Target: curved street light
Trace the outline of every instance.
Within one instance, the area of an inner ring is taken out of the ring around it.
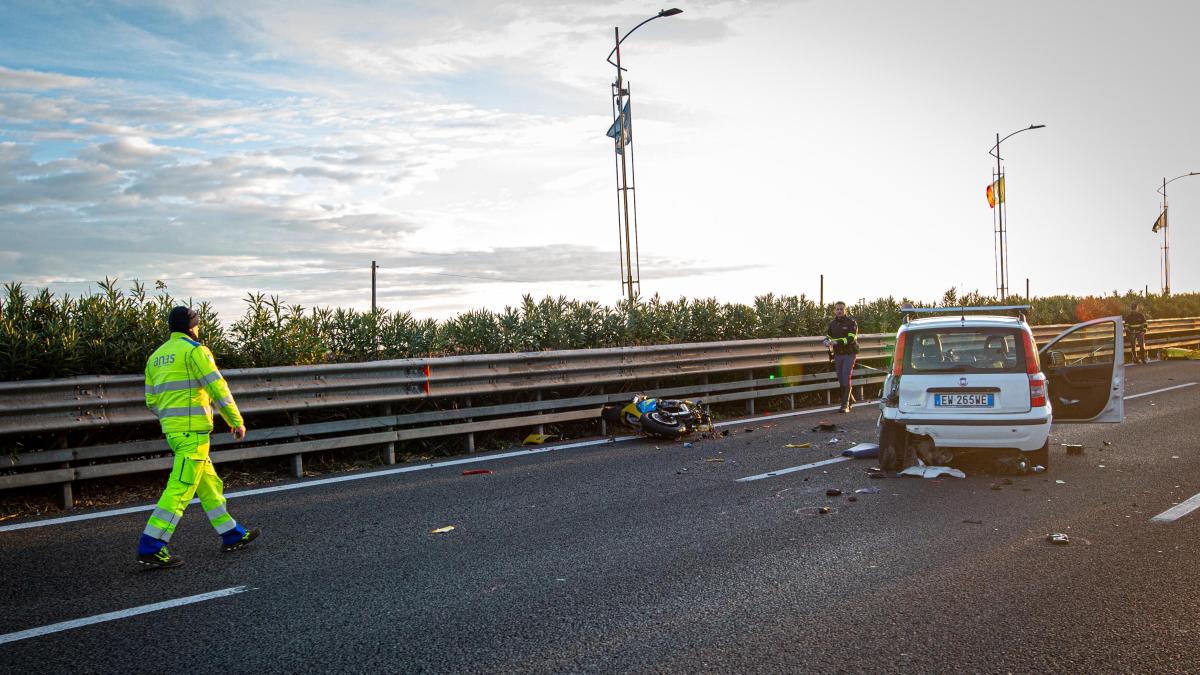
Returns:
[[[1163,284],[1162,291],[1165,296],[1170,294],[1169,244],[1168,237],[1167,193],[1166,188],[1170,183],[1185,177],[1200,175],[1200,172],[1191,172],[1177,176],[1169,180],[1164,177],[1162,186],[1156,190],[1163,198],[1162,212],[1152,228],[1152,232],[1157,232],[1161,229],[1163,236],[1161,271]]]
[[[615,158],[618,187],[618,200],[619,220],[623,218],[623,243],[619,232],[619,256],[622,284],[631,303],[635,301],[640,288],[640,257],[637,244],[636,204],[636,192],[632,196],[632,228],[633,234],[631,242],[631,194],[636,188],[630,184],[633,160],[631,147],[627,166],[625,148],[631,144],[629,101],[630,92],[622,72],[628,70],[621,66],[620,47],[623,41],[639,28],[654,19],[678,15],[684,11],[676,8],[662,10],[639,23],[622,37],[618,26],[614,28],[615,44],[607,59],[608,63],[616,67],[616,79],[613,85],[613,124],[608,133],[614,140]]]
[[[1002,303],[1008,294],[1007,231],[1005,213],[1007,201],[997,194],[997,207],[995,213],[995,239],[996,263],[998,271],[997,278],[997,288],[998,298]],[[1013,132],[1002,138],[997,132],[995,145],[989,150],[989,155],[996,157],[996,171],[992,182],[995,184],[1002,180],[1004,176],[1001,164],[1000,146],[1003,141],[1025,131],[1044,128],[1045,124],[1031,124],[1030,126]]]

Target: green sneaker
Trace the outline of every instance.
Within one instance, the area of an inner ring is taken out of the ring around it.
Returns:
[[[180,557],[171,555],[165,545],[158,552],[151,554],[141,554],[136,557],[139,564],[149,567],[158,568],[175,568],[183,565],[183,561]]]
[[[260,535],[260,528],[255,528],[246,532],[241,539],[231,544],[223,544],[221,548],[221,552],[232,552],[243,548],[250,544],[255,539]]]

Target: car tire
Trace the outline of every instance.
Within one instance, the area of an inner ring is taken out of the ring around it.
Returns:
[[[897,425],[883,418],[880,422],[879,443],[879,467],[886,471],[895,471],[901,468],[902,453],[896,447],[903,444],[904,440]]]
[[[651,435],[671,439],[676,439],[682,436],[684,429],[683,423],[672,415],[656,410],[643,414],[640,421],[642,430]]]
[[[1032,466],[1040,465],[1048,470],[1049,467],[1049,440],[1039,449],[1028,453],[1024,453],[1031,465]]]

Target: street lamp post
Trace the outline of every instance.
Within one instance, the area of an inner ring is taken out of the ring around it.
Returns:
[[[613,110],[613,124],[609,131],[614,140],[615,153],[614,160],[617,185],[619,232],[619,259],[621,270],[622,287],[631,303],[635,301],[640,289],[640,259],[637,242],[636,176],[633,166],[633,158],[631,130],[630,90],[627,82],[623,77],[623,71],[628,70],[621,66],[620,46],[622,42],[643,25],[654,19],[680,14],[684,10],[673,8],[664,10],[638,24],[622,37],[618,26],[614,28],[615,47],[609,54],[607,61],[616,68],[616,79],[612,86]],[[626,157],[626,148],[628,148],[628,161]]]
[[[1168,184],[1184,177],[1200,175],[1200,172],[1190,172],[1168,180],[1164,177],[1163,184],[1158,190],[1163,199],[1162,213],[1151,230],[1156,232],[1161,229],[1163,236],[1161,272],[1163,284],[1162,288],[1164,296],[1170,294],[1169,244],[1168,237],[1167,193],[1166,188]]]
[[[1002,138],[996,133],[996,143],[988,153],[996,158],[996,168],[992,184],[996,186],[995,190],[1001,193],[995,196],[996,204],[994,222],[994,245],[996,254],[997,286],[998,300],[1003,302],[1009,293],[1007,255],[1008,251],[1007,240],[1007,222],[1006,215],[1007,201],[1002,192],[1004,185],[1003,180],[1004,174],[1001,162],[1000,145],[1003,141],[1017,134],[1025,131],[1044,128],[1043,124],[1031,124],[1030,126],[1013,132]]]

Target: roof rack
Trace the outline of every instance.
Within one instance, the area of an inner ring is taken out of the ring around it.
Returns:
[[[905,324],[909,322],[913,316],[919,313],[926,314],[960,314],[965,321],[965,315],[969,312],[996,312],[1000,311],[1017,312],[1021,320],[1024,321],[1027,313],[1031,310],[1031,305],[1006,305],[961,307],[921,308],[913,307],[906,304],[899,309],[905,317]]]

